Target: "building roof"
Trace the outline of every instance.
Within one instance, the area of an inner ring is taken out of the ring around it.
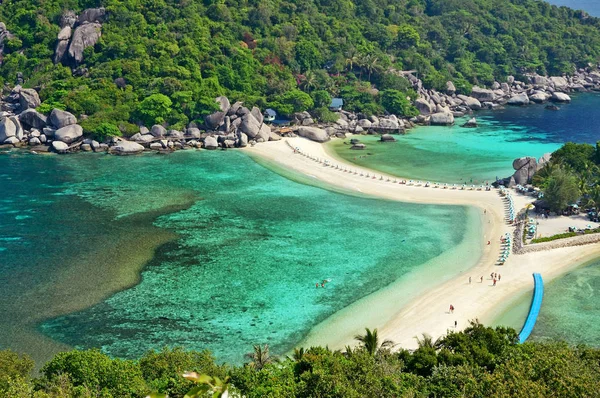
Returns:
[[[343,99],[341,98],[333,98],[331,102],[330,107],[335,108],[344,106],[343,105]]]
[[[276,111],[273,111],[275,110],[269,108],[265,110],[265,115],[272,116],[277,116]]]

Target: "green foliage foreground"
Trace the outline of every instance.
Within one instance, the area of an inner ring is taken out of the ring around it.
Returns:
[[[39,378],[31,379],[29,375],[34,363],[9,351],[0,352],[0,397],[144,397],[151,393],[155,396],[184,397],[188,390],[201,395],[212,390],[218,396],[227,388],[229,396],[262,397],[520,397],[600,397],[600,350],[583,346],[571,347],[563,343],[534,343],[518,344],[515,330],[500,327],[493,329],[473,322],[464,332],[451,332],[437,342],[426,336],[419,340],[419,348],[413,352],[402,350],[391,352],[387,342],[379,343],[376,330],[360,336],[361,346],[344,352],[318,347],[296,349],[292,357],[276,361],[269,357],[267,347],[256,346],[249,365],[237,366],[217,365],[209,352],[187,352],[180,349],[165,349],[160,352],[149,352],[138,360],[112,359],[96,350],[60,353],[43,367]]]

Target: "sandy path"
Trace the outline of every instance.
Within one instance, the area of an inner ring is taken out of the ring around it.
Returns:
[[[364,331],[364,327],[378,328],[382,338],[388,338],[405,348],[415,348],[417,344],[415,337],[426,333],[435,338],[442,336],[457,323],[458,330],[468,325],[469,320],[489,321],[522,293],[533,288],[532,272],[540,272],[546,282],[600,255],[600,245],[556,249],[549,251],[519,255],[511,254],[504,266],[496,266],[501,248],[499,237],[513,230],[504,220],[504,203],[497,191],[458,190],[400,185],[392,182],[398,178],[343,162],[329,155],[322,145],[300,138],[289,138],[282,141],[265,143],[246,149],[250,153],[287,169],[350,192],[356,192],[386,199],[418,203],[474,206],[480,209],[484,235],[478,244],[483,245],[483,254],[478,264],[463,275],[427,290],[411,301],[403,304],[401,287],[393,283],[387,288],[366,297],[341,311],[314,328],[300,346],[325,345],[335,349],[354,344],[353,336]],[[513,194],[516,209],[524,208],[531,198]],[[500,282],[493,286],[490,275],[493,271],[502,275]],[[299,148],[307,157],[294,152],[289,145]],[[334,165],[328,167],[310,158],[316,158]],[[450,303],[456,308],[453,314],[448,313]],[[366,174],[377,175],[377,179],[367,178]],[[470,275],[473,283],[467,282]]]

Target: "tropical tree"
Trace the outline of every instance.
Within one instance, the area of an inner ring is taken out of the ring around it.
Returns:
[[[378,63],[379,61],[378,57],[371,54],[368,54],[364,59],[363,67],[365,68],[368,73],[368,81],[371,81],[371,76],[373,72],[379,70],[379,67]]]
[[[366,328],[366,333],[363,335],[356,335],[354,340],[360,341],[361,345],[370,355],[374,355],[383,350],[389,349],[395,345],[393,341],[386,339],[380,344],[377,328],[372,331],[368,328]]]
[[[548,204],[549,208],[553,211],[559,213],[569,205],[575,202],[579,199],[581,194],[579,189],[577,177],[573,173],[562,167],[557,167],[549,177],[546,188],[544,190],[544,198]]]
[[[258,370],[260,370],[266,366],[266,365],[275,361],[275,358],[271,357],[268,344],[263,345],[265,346],[257,345],[253,345],[253,352],[245,354],[247,355],[245,356],[251,360],[248,365]]]

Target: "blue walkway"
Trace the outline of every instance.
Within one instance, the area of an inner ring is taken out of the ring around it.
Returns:
[[[531,305],[530,310],[524,325],[519,335],[519,342],[523,343],[527,340],[531,333],[534,327],[541,308],[544,289],[543,281],[541,276],[538,272],[533,274],[534,282],[534,288],[533,299]]]

